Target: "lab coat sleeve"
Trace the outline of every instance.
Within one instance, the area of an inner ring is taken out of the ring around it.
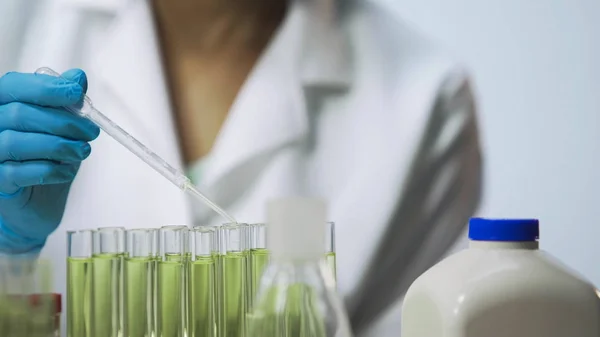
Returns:
[[[411,169],[392,218],[370,263],[367,276],[359,286],[356,296],[349,307],[351,323],[355,332],[359,333],[374,321],[389,307],[401,298],[413,281],[441,258],[462,232],[469,218],[475,211],[479,203],[481,192],[482,168],[474,101],[467,77],[461,73],[449,75],[443,82],[431,110],[431,114]]]

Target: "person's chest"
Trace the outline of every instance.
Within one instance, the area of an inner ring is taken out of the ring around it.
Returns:
[[[155,0],[151,4],[154,28],[158,41],[166,81],[168,85],[172,111],[176,121],[179,141],[186,164],[192,164],[210,153],[231,108],[248,76],[268,44],[284,15],[285,3],[277,0],[266,0],[258,4],[249,5],[244,2],[231,2],[220,4],[216,1],[186,2],[173,2],[169,0]]]

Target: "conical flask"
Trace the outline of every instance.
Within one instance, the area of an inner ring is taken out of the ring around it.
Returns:
[[[247,321],[248,327],[246,337],[352,337],[346,311],[335,289],[335,282],[323,258],[323,247],[325,242],[326,206],[321,200],[306,198],[285,198],[271,201],[267,207],[267,215],[269,230],[267,234],[267,242],[272,254],[272,258],[261,279],[257,297]]]

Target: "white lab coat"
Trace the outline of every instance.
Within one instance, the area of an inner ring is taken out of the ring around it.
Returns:
[[[412,280],[440,258],[457,237],[480,200],[481,166],[474,106],[466,78],[454,60],[417,33],[409,29],[379,5],[366,1],[347,2],[342,27],[335,33],[320,32],[321,21],[309,18],[302,6],[295,6],[239,93],[217,139],[202,179],[203,189],[242,222],[263,222],[264,200],[277,195],[306,194],[322,196],[329,201],[330,220],[337,222],[337,242],[339,289],[345,298],[352,323],[361,336],[376,330],[379,337],[399,335],[399,316],[382,322],[386,328],[364,329],[399,301]],[[0,4],[3,33],[0,39],[0,71],[17,70],[30,72],[43,65],[62,71],[76,66],[86,70],[89,80],[89,95],[99,109],[172,163],[182,163],[150,10],[147,1],[20,0]],[[180,191],[103,133],[92,145],[92,156],[85,161],[74,183],[61,227],[50,237],[42,254],[55,262],[56,289],[65,294],[66,230],[105,226],[152,227],[176,223],[216,224],[222,220],[200,205],[192,206]],[[308,34],[308,47],[301,42]]]

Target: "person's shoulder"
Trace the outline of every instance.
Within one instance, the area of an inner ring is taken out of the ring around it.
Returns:
[[[354,44],[359,46],[369,45],[369,51],[357,50],[356,52],[376,61],[379,65],[382,80],[384,80],[393,98],[412,91],[417,96],[425,92],[430,92],[421,96],[433,105],[442,101],[446,102],[452,101],[459,96],[464,97],[464,92],[470,90],[468,69],[441,41],[437,41],[420,30],[415,26],[403,19],[399,13],[388,6],[371,0],[348,0],[353,4],[347,8],[347,20]]]
[[[400,13],[388,5],[369,0],[347,0],[353,5],[348,5],[347,14],[348,23],[355,39],[370,38],[370,45],[382,58],[404,62],[425,62],[433,58],[444,59],[450,63],[457,63],[455,57],[443,46],[441,41],[437,41],[426,34],[418,27],[403,18]]]

